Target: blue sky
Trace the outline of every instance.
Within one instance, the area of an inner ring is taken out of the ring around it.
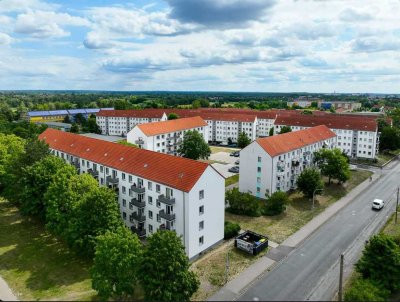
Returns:
[[[349,0],[209,0],[102,1],[98,0],[85,1],[0,0],[0,89],[52,89],[131,90],[262,91],[291,92],[296,91],[321,92],[365,92],[400,93],[400,20],[397,15],[400,10],[400,0],[367,1]]]

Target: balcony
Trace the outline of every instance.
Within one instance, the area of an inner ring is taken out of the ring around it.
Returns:
[[[146,229],[143,228],[139,229],[133,226],[132,225],[131,230],[132,232],[137,234],[139,238],[147,236],[146,235]]]
[[[139,215],[138,212],[135,212],[131,214],[131,218],[136,221],[140,222],[144,222],[146,221],[146,217],[142,214],[140,213]]]
[[[81,166],[79,161],[75,161],[71,163],[73,166],[76,166],[74,167],[78,170],[80,170],[80,168]]]
[[[87,172],[93,176],[94,178],[98,178],[99,174],[100,173],[96,170],[90,169],[89,168]]]
[[[135,198],[133,198],[130,203],[134,206],[138,208],[144,208],[146,205],[146,203]]]
[[[145,192],[145,187],[133,185],[132,184],[131,189],[132,191],[138,194],[144,194]]]
[[[175,230],[174,227],[173,227],[169,225],[161,224],[159,228],[161,230],[168,230],[173,231]]]
[[[169,221],[171,221],[175,220],[175,214],[169,214],[165,213],[165,210],[160,210],[159,215],[160,217]]]
[[[143,145],[144,144],[144,140],[142,139],[137,139],[139,140],[135,140],[135,144],[138,145]]]
[[[108,186],[118,185],[119,181],[119,179],[111,176],[107,176],[106,181]]]
[[[159,195],[158,200],[159,201],[162,203],[166,204],[167,205],[174,205],[175,203],[175,198],[171,197],[167,197],[162,194],[163,195]]]

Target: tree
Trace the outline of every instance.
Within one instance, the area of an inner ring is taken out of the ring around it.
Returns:
[[[232,190],[228,190],[225,195],[226,203],[229,206],[226,211],[239,215],[245,215],[250,216],[257,217],[261,215],[261,210],[259,200],[254,196],[249,193],[244,193],[240,192],[238,188],[233,188]]]
[[[314,108],[318,108],[318,102],[317,101],[313,101],[312,103],[311,101],[311,107]]]
[[[320,173],[317,169],[313,168],[307,168],[302,171],[302,172],[297,179],[297,184],[298,188],[307,198],[311,198],[313,197],[313,193],[317,190],[322,190],[324,186],[321,178]]]
[[[91,133],[101,134],[101,130],[96,121],[96,118],[89,117],[87,123],[87,131]]]
[[[384,127],[382,130],[380,137],[380,150],[396,150],[396,149],[400,148],[400,132],[398,128],[392,127]]]
[[[167,119],[170,120],[174,120],[179,118],[178,114],[174,113],[171,113],[169,114]]]
[[[201,103],[200,100],[196,100],[192,102],[192,109],[197,109],[201,107]]]
[[[73,123],[70,129],[70,132],[73,133],[79,133],[79,128],[78,124],[74,123],[74,125]]]
[[[136,234],[131,234],[133,233],[124,226],[115,232],[108,232],[97,237],[97,241],[93,263],[91,270],[92,288],[97,291],[100,298],[105,301],[115,297],[118,300],[133,300],[135,287],[138,281],[139,269],[140,262],[142,255],[142,246]]]
[[[251,143],[251,139],[247,136],[245,132],[241,132],[238,137],[238,147],[240,148],[244,148],[250,144]]]
[[[64,123],[66,123],[70,124],[71,122],[70,116],[68,115],[67,114],[63,120]]]
[[[271,127],[269,131],[269,136],[273,136],[274,134],[274,127]]]
[[[239,233],[241,229],[240,225],[229,221],[225,221],[224,226],[224,239],[226,240],[237,236]]]
[[[0,133],[0,185],[4,186],[4,185],[8,183],[9,175],[12,171],[11,167],[14,161],[14,159],[19,157],[24,151],[25,141],[21,138],[14,135],[5,135]]]
[[[391,291],[400,290],[400,248],[391,237],[385,234],[380,234],[372,237],[368,244],[366,245],[361,258],[356,264],[356,270],[362,274],[363,278],[372,280],[378,284]]]
[[[288,133],[288,132],[292,132],[292,130],[290,126],[282,126],[280,131],[279,134]]]
[[[148,238],[144,253],[140,267],[141,272],[139,276],[141,283],[145,293],[145,301],[188,301],[195,291],[196,292],[199,286],[199,281],[195,273],[189,270],[189,262],[184,249],[181,239],[172,231],[158,231]]]
[[[337,148],[333,149],[326,149],[324,148],[314,153],[314,161],[317,165],[321,171],[322,175],[327,176],[330,184],[332,179],[337,179],[340,184],[348,180],[350,177],[349,163],[347,161],[346,157],[342,154],[341,150]]]
[[[289,201],[288,197],[286,193],[281,191],[276,191],[268,198],[265,204],[264,213],[266,215],[271,216],[278,215],[284,212],[286,208],[286,206]],[[268,197],[267,193],[265,197]]]
[[[382,301],[382,302],[386,301],[389,296],[390,292],[387,290],[376,284],[370,279],[363,279],[359,278],[361,279],[357,279],[345,293],[344,297],[344,301],[348,302],[355,301]]]
[[[178,150],[179,154],[184,157],[196,160],[201,159],[206,159],[211,155],[211,151],[208,145],[204,140],[201,134],[198,131],[194,130],[192,131],[188,131],[184,134],[183,141]]]

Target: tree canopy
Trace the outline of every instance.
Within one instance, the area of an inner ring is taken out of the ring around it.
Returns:
[[[400,132],[398,128],[392,127],[384,127],[381,132],[380,139],[380,147],[379,147],[381,151],[388,150],[395,150],[400,148]]]
[[[251,143],[251,139],[249,138],[245,132],[241,132],[238,137],[238,147],[240,148],[244,148],[250,144]]]
[[[170,112],[167,118],[169,120],[174,120],[179,118],[178,114],[172,112],[171,114]]]
[[[277,191],[270,196],[266,195],[267,198],[264,209],[264,214],[270,216],[278,215],[284,212],[289,201],[289,199],[286,193],[287,192]]]
[[[292,130],[290,126],[282,126],[280,131],[279,134],[288,133],[288,132],[292,132]]]
[[[315,192],[317,193],[324,188],[323,182],[321,178],[320,173],[317,169],[313,168],[305,168],[298,177],[297,180],[297,184],[298,188],[306,197],[311,198],[313,197],[313,193]],[[315,191],[318,190],[318,192]]]
[[[201,159],[206,159],[211,155],[211,151],[208,145],[204,140],[201,134],[198,131],[194,130],[192,131],[188,131],[184,134],[183,141],[179,148],[178,153],[183,157],[192,159],[196,160]]]
[[[346,157],[342,154],[341,150],[337,148],[333,149],[328,149],[324,148],[314,153],[314,161],[317,165],[321,171],[322,175],[328,176],[329,182],[330,184],[332,179],[337,179],[340,184],[348,180],[350,176],[349,164]]]

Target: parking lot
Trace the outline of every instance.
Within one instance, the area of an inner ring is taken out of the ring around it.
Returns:
[[[227,178],[236,174],[238,173],[232,173],[228,171],[231,167],[236,166],[238,166],[235,162],[240,159],[237,157],[230,156],[230,153],[224,152],[219,152],[212,154],[208,159],[212,160],[225,163],[226,164],[218,163],[213,163],[212,166],[221,174],[226,178]]]

